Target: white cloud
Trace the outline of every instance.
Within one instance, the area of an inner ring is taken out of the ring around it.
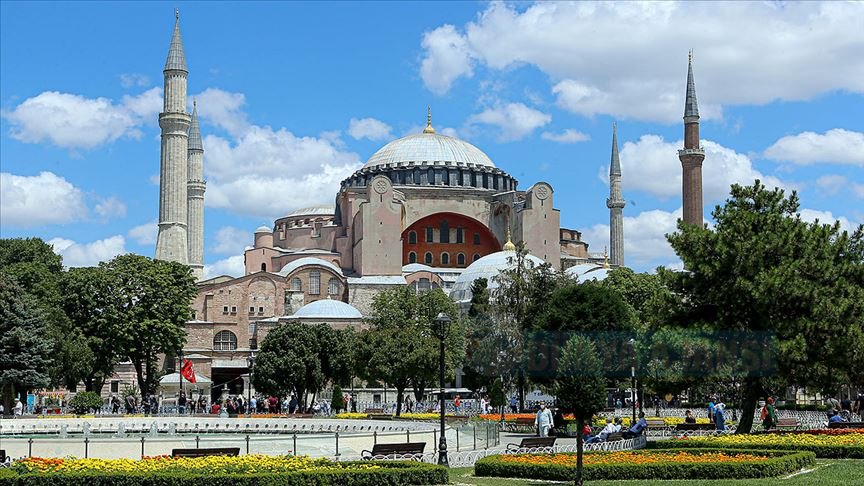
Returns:
[[[423,57],[419,72],[428,90],[444,95],[458,78],[474,76],[478,65],[501,71],[525,65],[534,66],[549,76],[562,107],[583,115],[608,114],[616,117],[679,123],[683,114],[687,48],[695,48],[694,68],[703,118],[720,118],[723,104],[764,104],[776,100],[808,100],[823,93],[837,91],[864,92],[864,66],[858,54],[864,50],[864,38],[860,34],[860,20],[864,14],[864,4],[857,2],[724,2],[720,8],[716,2],[539,2],[526,7],[516,3],[495,2],[462,29],[446,24],[425,34],[422,41]]]
[[[680,261],[664,235],[677,231],[677,219],[682,218],[682,209],[680,208],[673,212],[658,210],[651,210],[640,213],[636,216],[624,216],[623,221],[624,229],[625,265],[641,271],[652,270],[658,266],[673,266],[678,265]],[[609,245],[609,224],[598,224],[583,232],[583,240],[589,243],[592,252],[602,251],[603,247]]]
[[[547,125],[551,120],[551,116],[529,107],[521,103],[509,103],[486,109],[480,113],[472,115],[468,118],[468,123],[478,123],[496,126],[500,128],[500,141],[513,141],[522,139],[532,133],[535,129]]]
[[[352,118],[349,123],[348,134],[356,140],[364,138],[380,141],[392,139],[392,126],[374,118],[366,118],[360,119]]]
[[[88,212],[83,192],[65,179],[51,172],[45,171],[36,176],[20,176],[5,172],[0,173],[0,220],[4,226],[31,227],[49,224],[69,223],[85,218]]]
[[[590,137],[589,135],[574,129],[565,129],[564,131],[559,133],[548,132],[544,132],[540,135],[542,139],[567,144],[589,141]]]
[[[158,234],[158,220],[155,219],[147,223],[134,227],[128,231],[128,236],[141,245],[155,245]]]
[[[215,235],[215,241],[211,249],[214,254],[222,254],[235,255],[243,253],[247,245],[253,241],[253,234],[251,232],[230,226],[226,226],[219,229]]]
[[[622,168],[622,184],[625,191],[639,190],[662,198],[681,197],[682,179],[682,170],[677,151],[683,146],[683,141],[667,142],[659,135],[644,135],[636,142],[625,142],[621,149],[620,156]],[[790,188],[790,184],[774,177],[763,174],[754,168],[749,157],[711,141],[703,140],[702,144],[705,152],[702,175],[704,204],[706,208],[728,196],[731,184],[736,183],[749,185],[759,178],[767,187],[777,187]]]
[[[68,267],[94,266],[101,262],[108,261],[118,255],[127,253],[125,246],[125,238],[121,235],[116,235],[103,239],[88,243],[79,243],[72,240],[61,238],[54,238],[47,241],[48,244],[53,245],[55,252],[62,256],[64,265]]]
[[[815,184],[820,191],[828,195],[834,195],[846,187],[848,181],[845,176],[837,175],[824,175],[816,179]]]
[[[771,159],[790,162],[795,164],[804,165],[819,163],[827,163],[846,164],[864,166],[864,133],[835,128],[822,134],[807,131],[796,135],[786,136],[780,139],[765,151],[764,156]]]
[[[271,218],[283,215],[291,209],[314,204],[331,203],[341,181],[360,167],[361,163],[356,153],[343,150],[330,140],[312,137],[299,137],[284,128],[279,129],[250,125],[243,135],[232,141],[213,135],[206,136],[204,142],[206,157],[205,170],[208,180],[208,190],[205,202],[210,207],[227,208],[241,214]]]
[[[150,85],[150,81],[149,77],[143,74],[135,73],[124,73],[119,75],[120,82],[122,87],[126,88],[139,87],[146,87]]]
[[[94,209],[96,213],[104,218],[119,217],[126,216],[127,208],[126,204],[114,196],[104,199],[97,203]]]
[[[225,130],[234,137],[241,136],[250,127],[246,113],[241,109],[245,104],[245,95],[241,93],[233,93],[214,88],[209,88],[192,97],[197,102],[198,114],[200,119]],[[191,114],[192,99],[189,99],[189,109]]]
[[[426,87],[435,93],[440,94],[446,93],[456,79],[462,76],[471,77],[473,73],[471,55],[467,39],[458,33],[453,25],[447,24],[424,34],[421,47],[426,51],[426,56],[422,61],[420,71]]]
[[[144,123],[152,123],[152,117],[159,112],[161,104],[161,88],[153,88],[135,96],[124,96],[121,102],[116,104],[108,98],[88,98],[78,95],[53,91],[47,91],[27,99],[10,111],[4,111],[3,116],[11,123],[10,136],[25,143],[49,142],[63,148],[80,148],[89,149],[105,143],[110,143],[124,136],[138,138],[142,135],[138,127]]]
[[[853,190],[853,194],[860,198],[864,198],[864,184],[853,184],[852,188]]]
[[[207,279],[223,275],[227,275],[235,277],[239,277],[245,275],[245,258],[242,254],[229,257],[225,259],[217,261],[211,264],[205,264],[202,278]]]
[[[840,221],[841,230],[853,232],[857,226],[857,224],[852,222],[847,218],[842,216],[836,217],[829,211],[814,210],[806,208],[799,211],[800,216],[803,221],[813,222],[817,220],[823,224],[834,224],[835,221]]]

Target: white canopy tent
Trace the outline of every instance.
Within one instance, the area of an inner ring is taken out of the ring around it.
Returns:
[[[171,397],[179,393],[181,378],[179,372],[164,375],[160,380],[160,385],[163,394],[166,398]],[[209,391],[212,386],[212,380],[195,372],[196,383],[191,383],[185,378],[182,379],[182,386],[187,396],[191,396],[190,392],[196,389],[200,395],[206,391],[209,396]]]

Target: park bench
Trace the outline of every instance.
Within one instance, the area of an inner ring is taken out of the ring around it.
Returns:
[[[520,417],[515,419],[515,421],[509,422],[505,422],[505,430],[509,432],[513,432],[534,433],[536,430],[535,419],[531,417]]]
[[[382,408],[367,408],[363,411],[368,414],[382,414],[384,413],[384,409]]]
[[[361,452],[361,456],[364,460],[379,459],[383,458],[392,459],[402,459],[421,460],[426,444],[425,442],[419,442],[417,443],[397,443],[375,444],[370,452],[368,449]]]
[[[646,437],[649,432],[659,432],[661,436],[665,435],[669,430],[669,426],[665,423],[663,419],[647,419],[646,421],[647,425],[646,430]]]
[[[828,426],[829,429],[864,429],[864,422],[838,422],[834,423],[830,422],[829,421]]]
[[[7,457],[6,452],[5,450],[0,450],[0,468],[4,468],[9,466],[11,462],[11,458]]]
[[[523,438],[520,444],[510,443],[507,446],[506,451],[509,453],[514,453],[525,450],[538,449],[548,450],[548,452],[554,452],[554,445],[557,437],[542,437],[536,438]]]
[[[387,413],[368,413],[366,418],[373,420],[393,420],[393,416],[391,414]]]
[[[779,418],[775,426],[776,429],[781,430],[795,430],[799,429],[801,425],[799,420],[796,418]]]
[[[172,449],[172,457],[194,457],[217,456],[239,456],[240,448],[232,448],[206,448]]]
[[[614,432],[616,433],[609,434],[605,440],[605,442],[612,442],[624,440],[623,438],[623,434],[620,432]]]

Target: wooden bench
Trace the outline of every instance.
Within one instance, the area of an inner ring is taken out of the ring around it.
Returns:
[[[801,425],[799,420],[795,418],[779,418],[776,423],[775,428],[779,430],[795,430],[799,429]]]
[[[6,451],[1,449],[0,450],[0,468],[3,468],[8,467],[11,462],[10,458],[6,456]]]
[[[828,429],[864,429],[864,422],[828,422]]]
[[[362,450],[361,457],[365,460],[384,458],[395,459],[402,459],[421,460],[426,444],[425,442],[417,443],[397,443],[375,444],[372,450]]]
[[[385,409],[381,408],[368,408],[364,410],[364,413],[371,414],[383,414]]]
[[[615,433],[609,434],[605,440],[605,442],[611,442],[625,440],[623,439],[623,435],[620,431]]]
[[[536,438],[523,438],[520,444],[511,443],[507,445],[507,452],[512,453],[527,449],[540,449],[553,448],[557,438],[555,437],[542,437]]]
[[[716,429],[716,425],[712,423],[681,423],[676,425],[674,430],[677,432],[694,431],[711,431]]]
[[[172,449],[172,457],[194,457],[217,456],[239,456],[240,448],[192,448],[190,449]]]
[[[393,416],[391,414],[385,413],[368,413],[366,418],[373,420],[393,420]]]
[[[529,417],[518,417],[514,421],[505,423],[507,431],[512,432],[523,432],[532,433],[536,432],[535,418]]]

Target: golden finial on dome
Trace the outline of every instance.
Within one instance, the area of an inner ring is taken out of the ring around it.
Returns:
[[[423,133],[434,134],[435,130],[432,126],[432,122],[431,107],[427,106],[427,126],[424,128]]]
[[[604,255],[604,260],[603,267],[606,268],[610,268],[608,256],[607,246],[604,246],[604,252],[603,257]]]
[[[508,225],[506,229],[506,236],[507,240],[505,244],[503,246],[503,250],[506,251],[513,251],[517,250],[515,244],[511,241],[511,237],[509,225]]]

